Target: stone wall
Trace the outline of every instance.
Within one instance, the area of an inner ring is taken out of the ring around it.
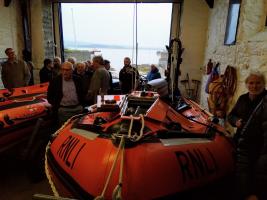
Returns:
[[[44,40],[43,40],[45,51],[45,58],[53,58],[54,56],[54,44],[55,44],[54,40],[53,31],[52,6],[50,2],[48,1],[43,1],[43,20],[42,20],[44,35]]]
[[[29,21],[31,34],[32,46],[32,55],[33,63],[35,67],[34,74],[35,83],[39,83],[39,70],[43,65],[43,60],[46,58],[54,58],[54,45],[53,26],[51,1],[43,0],[29,0],[30,4],[30,12]],[[4,50],[8,47],[13,47],[17,54],[20,59],[22,58],[22,50],[24,47],[23,30],[21,14],[19,0],[13,0],[8,7],[4,7],[3,2],[0,6],[0,59],[6,57]]]
[[[5,52],[4,54],[5,49],[9,47],[13,48],[16,52],[17,56],[21,59],[22,58],[23,40],[23,34],[21,15],[19,4],[20,3],[16,0],[12,1],[8,7],[4,7],[4,3],[5,2],[1,1],[0,8],[0,60],[3,61],[6,57]],[[0,89],[2,88],[1,73],[0,75]],[[0,66],[0,70],[1,72],[1,68]]]
[[[244,83],[245,79],[251,70],[258,70],[262,72],[267,76],[267,30],[265,26],[266,10],[266,0],[243,0],[241,6],[239,22],[236,45],[228,46],[224,46],[224,39],[228,8],[228,1],[222,0],[215,0],[214,8],[211,11],[207,36],[208,38],[205,55],[205,59],[203,65],[207,63],[209,58],[221,64],[220,68],[222,73],[223,73],[227,65],[231,65],[235,67],[237,71],[238,81],[236,93],[230,102],[228,110],[231,109],[239,96],[247,91]],[[207,80],[207,76],[205,74],[202,78],[201,99],[201,105],[206,108],[208,108],[207,101],[207,95],[204,90],[205,84]]]
[[[23,33],[22,26],[21,14],[20,9],[19,3],[17,0],[15,1],[11,1],[10,5],[8,7],[4,7],[4,3],[0,5],[0,58],[6,57],[4,50],[9,47],[11,47],[16,51],[17,55],[21,58],[23,46],[23,36],[22,31]]]
[[[32,41],[32,54],[33,62],[35,66],[34,75],[35,83],[39,83],[39,69],[42,68],[44,59],[47,58],[53,59],[54,55],[54,42],[53,29],[52,8],[51,1],[43,0],[31,0],[31,18],[30,22],[32,33],[31,31]]]

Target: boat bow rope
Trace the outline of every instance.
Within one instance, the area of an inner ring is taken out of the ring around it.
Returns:
[[[123,169],[124,159],[125,139],[126,138],[130,140],[132,142],[137,142],[143,137],[144,123],[145,125],[144,116],[141,114],[140,113],[141,126],[139,134],[139,136],[136,132],[133,136],[132,134],[132,130],[134,118],[133,115],[130,115],[130,124],[127,137],[125,135],[118,133],[111,134],[113,139],[118,138],[120,138],[120,143],[114,160],[110,171],[108,176],[104,187],[102,192],[100,196],[98,196],[93,200],[104,200],[104,197],[108,184],[113,173],[120,153],[121,151],[120,175],[119,173],[119,182],[118,184],[113,191],[112,196],[112,200],[121,200],[122,198],[121,192],[122,192]]]

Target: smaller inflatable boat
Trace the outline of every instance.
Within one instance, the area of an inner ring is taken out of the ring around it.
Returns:
[[[0,152],[5,149],[27,138],[32,132],[36,123],[37,119],[41,117],[46,118],[49,113],[50,104],[46,101],[47,90],[48,84],[38,84],[40,85],[28,86],[30,87],[14,88],[11,92],[5,89],[0,91],[0,147],[1,145]]]

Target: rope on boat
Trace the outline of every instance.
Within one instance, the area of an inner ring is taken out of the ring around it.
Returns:
[[[123,169],[124,157],[124,153],[125,151],[124,146],[123,146],[121,158],[120,168],[119,181],[118,185],[117,185],[113,191],[112,196],[112,200],[121,200],[122,198],[122,187],[123,173]]]
[[[48,142],[47,146],[46,146],[45,161],[45,170],[46,176],[48,180],[50,186],[54,195],[54,196],[59,198],[59,194],[52,180],[52,178],[49,171],[48,167],[48,163],[47,154],[51,144],[51,142]]]
[[[118,185],[114,188],[112,195],[112,200],[121,200],[122,198],[122,190],[123,170],[124,159],[125,145],[125,135],[121,135],[117,133],[117,134],[112,135],[115,137],[121,137],[120,143],[113,163],[109,174],[107,179],[103,190],[100,196],[98,196],[93,200],[104,200],[104,196],[109,182],[112,175],[114,171],[120,151],[122,151],[121,156],[120,170],[119,179]],[[133,142],[138,142],[143,136],[144,125],[145,125],[144,117],[141,113],[140,115],[141,123],[142,125],[140,129],[139,135],[136,134],[132,135],[132,130],[134,118],[132,114],[130,117],[130,123],[127,137]]]
[[[133,115],[130,115],[130,117],[131,119],[129,128],[128,133],[128,137],[130,138],[131,137],[131,133],[133,124],[133,119],[134,121]]]
[[[119,155],[120,151],[124,149],[125,142],[124,137],[123,135],[121,138],[121,139],[118,150],[117,151],[115,158],[110,171],[104,187],[102,192],[100,196],[96,196],[98,197],[94,198],[94,200],[104,200],[104,196],[108,185],[111,177],[114,171]],[[120,175],[121,180],[119,181],[122,181],[122,175]],[[122,161],[123,163],[123,158],[122,159],[121,163]],[[122,174],[122,171],[119,173]],[[118,194],[118,196],[120,192],[118,191],[119,192]],[[123,154],[121,155],[123,156]],[[121,167],[122,169],[122,166]]]
[[[132,142],[136,142],[140,140],[143,136],[144,124],[145,124],[144,120],[144,116],[142,114],[138,115],[140,116],[141,122],[141,128],[138,136],[136,132],[134,135],[131,134],[133,125],[134,118],[133,115],[130,116],[131,120],[128,132],[128,137]]]
[[[73,116],[66,121],[61,127],[61,128],[56,131],[52,136],[52,137],[56,137],[70,122],[76,118],[80,116],[83,116],[84,114],[83,112],[82,114],[78,114]]]

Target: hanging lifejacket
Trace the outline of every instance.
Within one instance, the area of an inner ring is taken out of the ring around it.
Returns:
[[[216,67],[212,67],[211,73],[209,75],[206,83],[205,90],[206,93],[209,93],[209,84],[219,78],[220,71],[219,68],[220,63],[218,63],[214,66]],[[211,62],[212,66],[214,65],[212,64]]]
[[[219,114],[225,116],[226,113],[228,100],[232,97],[236,89],[237,79],[236,69],[234,67],[228,66],[227,67],[224,74],[217,79],[211,82],[210,82],[208,90],[209,94],[208,100],[208,104],[210,112],[216,116]]]

